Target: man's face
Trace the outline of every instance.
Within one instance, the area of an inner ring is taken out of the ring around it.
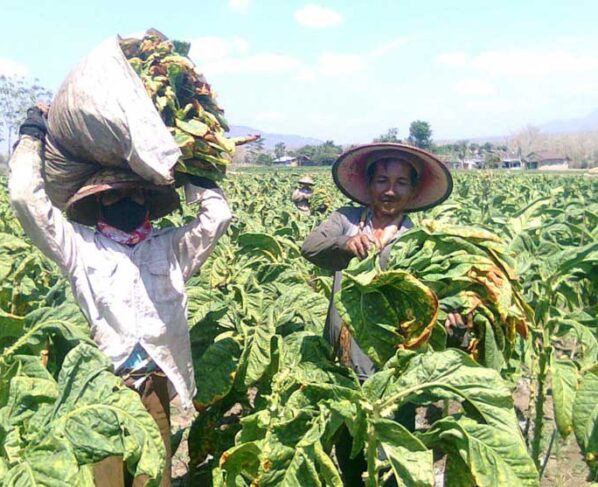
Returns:
[[[110,206],[123,199],[124,198],[129,197],[133,201],[141,205],[145,205],[145,195],[143,189],[139,188],[126,188],[122,189],[118,189],[102,192],[99,198],[100,204],[104,206]]]
[[[416,187],[412,186],[411,173],[412,169],[409,164],[399,160],[390,160],[376,164],[375,170],[369,186],[371,201],[371,205],[375,215],[379,216],[392,217],[398,216],[404,209],[416,194]]]

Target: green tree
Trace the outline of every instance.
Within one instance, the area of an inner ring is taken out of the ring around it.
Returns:
[[[280,158],[284,156],[286,152],[286,145],[282,142],[280,142],[275,145],[274,152],[276,158]]]
[[[430,149],[432,145],[432,131],[429,123],[425,121],[420,120],[416,120],[410,124],[408,141],[412,144],[420,148],[426,149]]]
[[[498,154],[490,152],[489,152],[485,154],[483,165],[484,163],[484,168],[489,169],[495,169],[500,167],[501,165],[501,158]]]
[[[302,156],[313,161],[318,165],[329,165],[334,162],[342,151],[342,147],[338,145],[335,145],[333,141],[329,140],[322,144],[317,146],[311,145],[307,145],[300,148],[295,151],[295,156]]]
[[[459,141],[456,145],[458,154],[460,160],[464,161],[466,159],[469,152],[469,141],[465,140],[461,140],[463,141]]]
[[[11,154],[13,143],[18,133],[19,125],[25,120],[27,109],[39,101],[48,103],[52,95],[50,91],[40,85],[37,79],[31,81],[19,76],[12,76],[0,75],[0,137],[5,134],[7,142],[8,153]]]
[[[256,160],[256,164],[260,165],[264,165],[268,166],[272,165],[273,159],[271,155],[267,153],[263,152],[258,155]]]
[[[255,164],[260,154],[262,154],[265,150],[265,140],[263,137],[255,141],[250,143],[247,152],[245,156],[245,162],[251,164]]]
[[[493,144],[489,142],[487,142],[482,146],[485,152],[491,152],[493,149]]]
[[[373,142],[378,143],[382,142],[382,143],[386,142],[395,143],[399,143],[402,141],[397,137],[398,135],[398,129],[396,128],[389,128],[387,132],[374,139]]]

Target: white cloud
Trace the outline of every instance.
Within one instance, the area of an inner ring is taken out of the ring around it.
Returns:
[[[315,4],[307,4],[302,8],[294,12],[294,16],[295,20],[306,27],[315,28],[323,28],[338,25],[343,22],[342,16],[334,10]]]
[[[496,89],[495,85],[483,80],[470,78],[472,79],[462,79],[455,83],[454,90],[459,94],[463,96],[477,97],[482,96],[491,96],[496,94]]]
[[[300,65],[299,60],[290,56],[280,54],[268,53],[259,53],[257,54],[240,58],[225,58],[206,63],[200,66],[200,70],[204,72],[208,76],[218,74],[237,74],[241,73],[245,74],[282,73],[296,70]]]
[[[334,53],[328,52],[330,53],[324,53],[319,56],[317,67],[318,73],[327,76],[334,76],[350,74],[364,69],[367,64],[365,59],[363,56],[356,54]]]
[[[238,13],[246,13],[248,10],[250,6],[251,0],[229,0],[229,7],[234,11]]]
[[[461,67],[466,65],[468,60],[467,54],[460,52],[449,52],[447,53],[443,53],[436,57],[436,61],[437,63],[454,67]]]
[[[369,54],[374,57],[381,57],[387,55],[408,43],[408,39],[404,38],[396,38],[378,46],[372,50]]]
[[[309,81],[307,82],[315,81],[317,77],[317,74],[315,69],[311,67],[303,67],[298,71],[297,75],[297,79],[301,81]]]
[[[227,58],[232,56],[246,53],[249,49],[249,45],[247,41],[238,37],[227,38],[211,36],[213,37],[203,37],[194,39],[191,43],[190,57],[199,62],[210,62]]]
[[[502,75],[514,77],[530,77],[551,75],[559,73],[567,73],[574,74],[594,71],[598,70],[598,55],[572,52],[563,50],[547,51],[511,50],[507,51],[490,51],[482,53],[474,58],[470,64],[474,67],[494,75]]]
[[[22,64],[9,59],[0,59],[0,75],[13,76],[28,76],[29,72],[28,68]]]

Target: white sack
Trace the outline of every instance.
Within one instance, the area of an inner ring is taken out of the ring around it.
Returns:
[[[48,123],[49,134],[46,149],[45,178],[47,191],[54,204],[63,209],[66,202],[100,166],[128,167],[145,179],[157,185],[173,184],[171,169],[182,154],[173,137],[162,121],[140,78],[129,64],[120,47],[118,36],[102,43],[72,70],[59,89],[53,101],[49,112]]]

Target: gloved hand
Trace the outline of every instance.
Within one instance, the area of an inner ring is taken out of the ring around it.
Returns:
[[[40,140],[43,140],[47,132],[47,126],[44,114],[41,109],[36,106],[28,109],[26,119],[20,127],[19,132],[20,135],[26,135],[34,137]]]

